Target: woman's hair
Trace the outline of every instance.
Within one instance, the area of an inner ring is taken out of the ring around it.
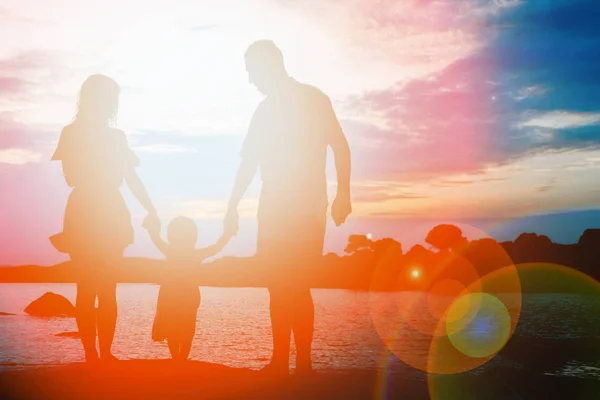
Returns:
[[[114,124],[118,109],[120,88],[116,81],[104,75],[96,74],[88,77],[81,86],[75,119],[75,121],[90,124],[110,125]]]

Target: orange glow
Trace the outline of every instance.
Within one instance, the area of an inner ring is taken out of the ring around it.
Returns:
[[[521,287],[516,268],[509,256],[500,244],[475,227],[469,226],[466,230],[485,239],[475,240],[467,245],[461,243],[447,250],[439,240],[431,243],[444,247],[435,252],[431,252],[419,261],[419,268],[411,267],[397,283],[395,295],[384,297],[374,293],[370,300],[373,322],[378,333],[388,349],[404,362],[425,372],[437,374],[451,374],[468,371],[484,364],[496,355],[513,333],[520,316],[521,304]],[[466,340],[472,336],[472,326],[480,328],[486,320],[490,320],[491,337],[486,338],[486,351],[482,353],[475,352]],[[378,265],[374,275],[374,281],[386,276],[378,269],[385,269],[385,265]],[[380,284],[372,281],[372,288]]]

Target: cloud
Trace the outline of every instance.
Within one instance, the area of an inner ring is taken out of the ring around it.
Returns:
[[[27,81],[19,78],[13,77],[4,77],[0,76],[0,100],[16,93],[20,93],[24,90],[27,85]]]
[[[563,168],[568,171],[585,171],[593,169],[597,169],[600,168],[600,157],[587,157],[582,160],[565,165]]]
[[[6,149],[0,149],[0,164],[4,164],[21,165],[32,163],[37,163],[43,160],[42,154],[27,149],[11,148]]]
[[[514,99],[518,101],[525,100],[525,99],[537,96],[541,96],[548,92],[548,88],[541,85],[533,85],[531,86],[525,87],[518,89],[514,95]]]
[[[214,24],[202,24],[200,25],[196,25],[189,28],[189,31],[194,32],[203,32],[214,29],[218,26]]]
[[[520,127],[538,127],[552,129],[560,129],[575,128],[595,125],[600,124],[600,113],[582,113],[563,111],[553,111],[532,118],[517,125]]]
[[[460,186],[469,185],[482,182],[495,182],[506,181],[508,178],[498,178],[486,177],[488,178],[474,179],[442,179],[438,180],[434,183],[431,183],[431,186],[436,187],[453,187]]]
[[[398,200],[410,200],[427,199],[428,196],[417,192],[419,191],[413,185],[401,182],[389,182],[367,181],[355,182],[352,186],[352,201],[355,203],[375,203]],[[331,183],[330,185],[333,189],[336,185]]]
[[[407,193],[392,193],[383,191],[373,190],[374,191],[353,194],[352,199],[355,202],[382,202],[390,200],[406,200],[423,199],[427,199],[428,196],[419,195]]]
[[[544,186],[537,187],[535,191],[541,193],[546,192],[554,188],[554,185],[544,185]]]
[[[589,17],[592,10],[600,11],[598,3],[590,1],[562,1],[555,4],[535,2],[497,2],[495,11],[483,10],[489,2],[474,2],[470,7],[481,10],[482,32],[492,32],[486,44],[478,50],[454,62],[442,70],[422,78],[396,84],[384,90],[374,90],[347,99],[343,107],[372,116],[373,121],[348,118],[342,121],[354,151],[354,158],[362,161],[357,164],[356,174],[366,179],[400,179],[417,181],[455,174],[481,172],[495,165],[503,165],[536,152],[552,149],[562,150],[600,147],[600,84],[596,69],[600,62],[600,37],[595,19]]]
[[[157,154],[187,153],[197,153],[196,149],[179,145],[171,144],[155,144],[151,145],[139,146],[132,148],[137,152]]]
[[[14,114],[7,112],[0,112],[0,149],[4,149],[22,147],[28,146],[32,144],[33,131],[29,126],[16,120]]]
[[[52,131],[56,132],[55,129],[46,125],[30,125],[20,121],[14,113],[10,112],[0,112],[0,163],[7,164],[20,165],[38,162],[49,159],[51,153],[54,149],[57,134],[51,135]]]
[[[36,80],[38,70],[44,66],[44,63],[48,61],[48,56],[43,52],[33,51],[31,52],[24,52],[8,58],[0,59],[0,101],[3,109],[8,109],[10,104],[10,100],[26,100],[34,87],[32,82]]]
[[[399,211],[395,212],[389,211],[391,212],[373,212],[369,214],[370,217],[391,218],[401,218],[418,217],[422,217],[426,215],[424,213],[410,212],[405,212]]]
[[[22,52],[12,57],[0,59],[0,75],[6,76],[18,74],[28,70],[38,69],[44,67],[53,57],[48,52],[44,51],[35,50],[33,51]]]
[[[494,137],[497,122],[493,97],[494,86],[486,75],[488,66],[479,60],[465,59],[453,64],[439,73],[427,78],[399,84],[387,90],[367,92],[362,96],[348,100],[347,106],[379,115],[386,120],[387,128],[368,124],[344,123],[351,142],[358,138],[372,143],[371,147],[364,146],[357,151],[357,158],[369,160],[357,172],[370,176],[408,174],[414,179],[421,179],[426,176],[464,172],[477,172],[488,160],[488,150],[494,146]]]

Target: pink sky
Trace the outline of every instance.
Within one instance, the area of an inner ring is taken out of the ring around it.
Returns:
[[[289,71],[297,79],[318,86],[331,97],[354,154],[353,191],[355,213],[344,230],[331,230],[329,240],[338,243],[354,229],[389,235],[380,219],[429,216],[445,219],[523,215],[598,205],[597,193],[590,189],[600,164],[600,152],[591,149],[562,152],[542,150],[511,156],[497,142],[503,133],[496,123],[502,117],[495,93],[496,81],[495,64],[467,61],[483,49],[500,33],[485,21],[521,6],[520,1],[478,2],[433,1],[307,0],[288,2],[271,0],[181,1],[4,1],[0,7],[0,34],[4,39],[0,45],[0,264],[51,263],[65,259],[51,248],[46,238],[59,230],[68,190],[61,177],[60,165],[48,161],[62,127],[72,119],[80,84],[91,73],[104,73],[116,79],[123,88],[118,125],[128,133],[130,143],[141,159],[140,174],[164,219],[180,214],[192,216],[207,227],[202,240],[215,240],[238,162],[239,148],[253,110],[262,96],[247,82],[242,52],[254,39],[271,38],[283,49]],[[557,128],[592,125],[600,121],[600,114],[567,112],[527,113],[525,109],[512,128],[543,142]],[[244,232],[227,250],[231,255],[252,252],[258,181],[243,204]],[[514,89],[514,96],[545,96],[546,90],[542,84]],[[156,256],[140,230],[132,254]],[[128,195],[137,225],[144,214]],[[181,176],[199,183],[193,187],[176,184]],[[335,191],[335,176],[330,164],[331,196]]]

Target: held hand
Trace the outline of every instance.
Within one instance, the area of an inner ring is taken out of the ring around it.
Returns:
[[[149,213],[145,218],[142,224],[142,227],[149,231],[151,233],[159,233],[161,228],[161,223],[159,218],[157,214],[155,212],[153,213]]]
[[[230,234],[223,233],[219,239],[218,238],[217,244],[218,244],[224,247],[225,246],[228,244],[232,237],[232,235]]]
[[[352,211],[351,202],[349,193],[342,193],[338,192],[334,201],[331,208],[331,214],[336,226],[339,226],[343,224]]]
[[[226,215],[223,224],[223,237],[229,237],[236,236],[238,232],[239,226],[239,214],[237,210],[229,210]]]

